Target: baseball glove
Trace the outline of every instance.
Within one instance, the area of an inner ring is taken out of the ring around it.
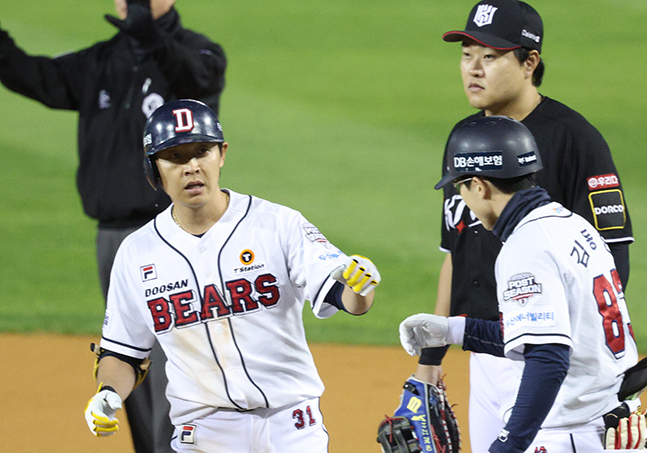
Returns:
[[[457,420],[452,408],[448,402],[443,381],[439,381],[438,387],[421,381],[412,376],[405,382],[399,406],[396,410],[393,418],[387,416],[379,426],[377,441],[381,446],[384,453],[459,453],[461,446],[460,432]]]

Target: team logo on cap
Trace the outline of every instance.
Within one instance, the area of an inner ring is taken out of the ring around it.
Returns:
[[[176,109],[171,112],[175,115],[176,123],[175,132],[187,132],[191,131],[194,127],[193,113],[190,109],[186,108],[182,108],[180,109]]]
[[[491,24],[493,20],[494,15],[498,8],[487,4],[483,4],[478,6],[478,7],[473,20],[476,25],[480,27]]]

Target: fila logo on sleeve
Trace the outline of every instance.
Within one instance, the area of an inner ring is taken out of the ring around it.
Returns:
[[[141,266],[140,269],[141,277],[143,282],[154,280],[157,278],[155,266],[154,264],[148,264],[150,265]]]
[[[186,424],[181,426],[180,425],[179,441],[183,444],[189,444],[193,445],[196,444],[195,434],[196,432],[197,426],[192,424]]]

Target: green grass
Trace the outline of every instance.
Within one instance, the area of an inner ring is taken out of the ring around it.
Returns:
[[[384,278],[374,308],[365,318],[337,315],[326,321],[315,320],[306,309],[306,327],[310,340],[398,345],[397,325],[407,315],[433,308],[442,253],[438,252],[441,196],[432,189],[439,176],[443,145],[453,124],[471,112],[461,91],[458,68],[459,46],[441,41],[442,32],[463,27],[473,0],[435,1],[404,0],[399,2],[346,0],[310,1],[299,0],[216,2],[205,0],[181,0],[177,3],[185,25],[205,33],[223,45],[229,58],[227,85],[222,101],[221,118],[230,147],[222,185],[297,208],[346,252],[366,254],[376,262]],[[94,254],[95,223],[83,215],[74,184],[76,164],[76,113],[53,111],[0,87],[0,195],[0,289],[0,331],[48,331],[98,334],[103,314]],[[576,108],[598,127],[610,144],[626,190],[636,241],[631,248],[632,273],[627,295],[640,348],[647,352],[647,306],[641,298],[647,291],[646,260],[647,189],[643,180],[647,134],[642,76],[647,66],[641,55],[647,7],[643,0],[599,0],[560,2],[541,0],[531,2],[543,16],[546,32],[543,55],[548,68],[541,92]],[[71,0],[64,9],[38,0],[4,5],[1,23],[29,53],[51,55],[78,49],[112,35],[114,29],[101,18],[104,13],[112,13],[112,3]]]

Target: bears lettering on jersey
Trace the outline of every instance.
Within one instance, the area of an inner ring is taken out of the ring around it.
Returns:
[[[149,300],[147,304],[154,322],[155,332],[162,333],[170,331],[173,327],[180,328],[199,323],[234,315],[243,315],[260,310],[262,307],[271,308],[277,305],[281,296],[276,277],[271,274],[261,274],[253,282],[243,278],[226,282],[225,285],[231,297],[231,305],[228,305],[216,286],[212,284],[205,287],[202,299],[202,306],[198,309],[195,304],[196,298],[193,290],[186,290]]]

